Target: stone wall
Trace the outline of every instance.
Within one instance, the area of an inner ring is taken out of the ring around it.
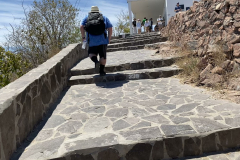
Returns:
[[[216,71],[223,70],[229,72],[236,71],[240,72],[240,0],[200,0],[200,2],[195,1],[192,7],[187,11],[178,13],[173,17],[169,21],[168,26],[161,31],[163,35],[168,37],[170,41],[176,42],[182,46],[188,45],[191,49],[195,51],[195,54],[201,57],[201,67],[206,68],[200,76],[200,80],[202,84],[206,85],[210,85],[215,82],[211,77],[219,77],[216,79],[222,79],[220,72],[216,73]],[[211,57],[213,52],[217,51],[220,46],[227,58],[225,62],[220,66],[216,66],[210,62]]]
[[[49,108],[56,100],[59,96],[63,89],[67,86],[67,82],[69,78],[70,74],[69,70],[80,60],[87,57],[87,51],[81,49],[81,44],[71,44],[56,55],[38,67],[32,70],[15,81],[0,90],[0,159],[5,160],[9,159],[11,155],[15,150],[33,129],[36,124],[40,121]]]

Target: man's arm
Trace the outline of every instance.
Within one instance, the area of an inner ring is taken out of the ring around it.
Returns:
[[[108,38],[110,44],[112,33],[112,27],[110,28],[108,28]]]
[[[80,28],[81,33],[82,37],[82,42],[86,39],[85,34],[85,30],[83,25],[81,25]]]
[[[173,11],[177,12],[178,10],[175,6],[175,10]]]

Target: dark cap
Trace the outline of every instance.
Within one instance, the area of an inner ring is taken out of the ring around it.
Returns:
[[[179,4],[179,3],[180,2],[176,3]]]

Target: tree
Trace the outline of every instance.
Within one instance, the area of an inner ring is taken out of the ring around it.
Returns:
[[[130,29],[129,18],[129,13],[127,11],[123,11],[123,10],[117,15],[116,16],[118,20],[115,28],[115,32],[119,35],[122,33],[130,33]]]
[[[11,82],[12,81],[16,79],[26,73],[26,68],[28,68],[30,64],[22,59],[20,54],[15,54],[9,51],[5,51],[5,49],[4,48],[0,46],[0,88],[5,86]]]
[[[32,7],[28,12],[23,6],[25,16],[20,25],[16,26],[12,26],[12,31],[7,37],[7,46],[11,48],[14,53],[21,53],[24,59],[29,61],[32,65],[32,67],[36,67],[58,52],[69,44],[79,42],[81,39],[79,32],[79,24],[80,22],[76,19],[79,12],[79,10],[70,4],[68,0],[43,0],[39,2],[35,0],[33,3]]]

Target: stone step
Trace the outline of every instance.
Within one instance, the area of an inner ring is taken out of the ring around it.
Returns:
[[[158,38],[156,39],[148,39],[139,41],[129,42],[131,43],[124,42],[126,43],[111,44],[108,46],[107,51],[108,52],[120,51],[125,50],[130,50],[143,49],[145,44],[151,44],[153,43],[164,42],[168,40],[165,38]]]
[[[158,43],[146,44],[144,47],[144,49],[153,50],[159,49],[160,45],[169,43],[167,42],[156,42]]]
[[[144,35],[138,35],[125,38],[115,39],[116,40],[124,40],[136,38],[150,37],[155,36],[160,36],[160,34],[149,34],[151,35],[146,34]]]
[[[146,69],[150,69],[155,68],[164,67],[172,65],[177,58],[178,57],[168,57],[170,58],[154,59],[153,59],[135,62],[134,61],[130,63],[125,63],[114,65],[106,65],[105,70],[108,73],[116,72],[120,71],[131,70]],[[94,68],[85,68],[87,69],[78,68],[78,67],[76,68],[71,69],[71,74],[72,76],[83,75],[88,75],[96,73]],[[91,61],[92,65],[93,67],[93,63]]]
[[[128,41],[116,43],[112,43],[108,45],[108,48],[115,48],[129,46],[139,45],[146,44],[155,43],[161,41],[167,41],[167,39],[162,37],[154,37],[152,38],[140,39],[132,41],[126,42]]]
[[[156,32],[152,33],[147,33],[139,34],[135,34],[128,36],[124,38],[116,38],[119,39],[127,39],[135,37],[139,37],[150,36],[160,35],[159,32]]]
[[[156,36],[160,36],[162,34],[144,34],[140,35],[136,35],[125,38],[125,39],[129,39],[143,37],[147,37]],[[124,39],[124,38],[123,37],[123,39]]]
[[[134,41],[143,40],[151,38],[158,38],[162,36],[159,35],[155,35],[157,36],[150,36],[142,37],[130,38],[115,40],[111,40],[111,44],[120,43],[126,42],[130,42]]]
[[[82,84],[89,84],[105,82],[124,81],[132,80],[147,79],[152,79],[161,78],[170,77],[177,74],[180,70],[178,67],[174,66],[170,67],[165,67],[149,69],[134,70],[130,70],[119,72],[114,72],[105,76],[99,76],[99,74],[90,75],[72,76],[68,82],[68,84],[69,86]]]
[[[107,48],[107,52],[113,52],[120,51],[133,50],[144,49],[145,45],[137,45],[133,46],[129,46],[114,48]]]
[[[200,156],[206,153],[221,151],[225,151],[232,148],[240,146],[239,104],[235,104],[229,101],[213,98],[209,91],[202,88],[193,87],[192,85],[182,84],[179,79],[171,78],[159,78],[157,79],[139,80],[80,85],[75,85],[66,90],[59,99],[58,103],[54,104],[54,107],[27,138],[27,144],[24,143],[11,159],[28,160],[105,160],[150,160],[173,159],[181,158],[188,159],[187,156]],[[220,157],[209,157],[209,160],[228,160],[226,158]],[[238,160],[238,158],[230,154],[232,160]],[[197,160],[208,160],[206,156]]]

